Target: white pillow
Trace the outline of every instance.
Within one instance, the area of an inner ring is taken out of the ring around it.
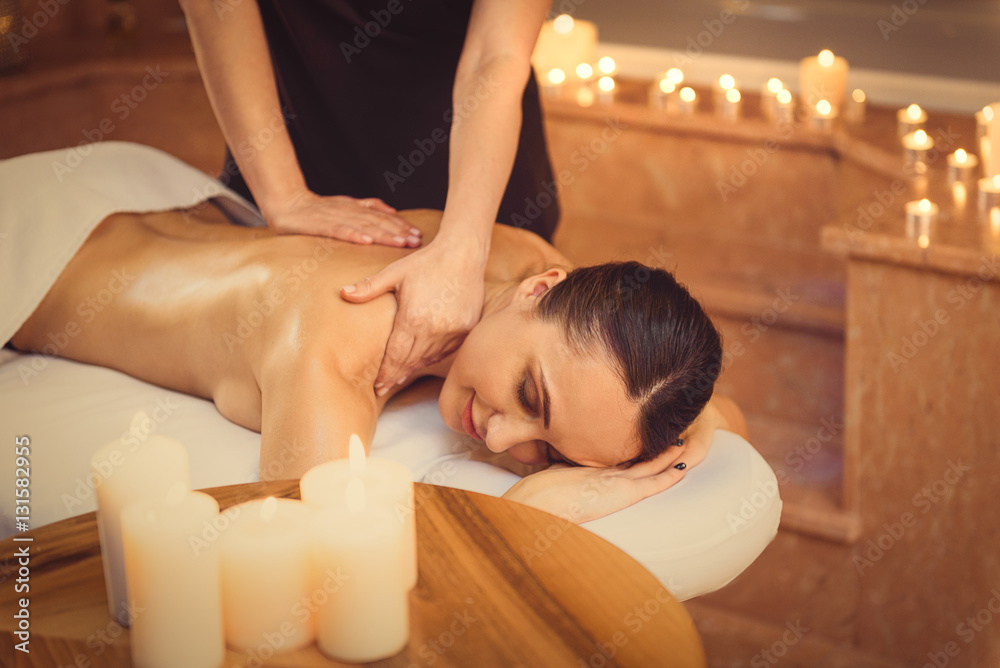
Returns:
[[[16,436],[31,437],[30,526],[38,526],[97,509],[88,459],[97,448],[125,433],[135,412],[145,410],[154,421],[157,432],[174,438],[188,446],[194,487],[201,488],[257,481],[260,435],[229,422],[218,413],[211,402],[151,385],[113,370],[40,355],[20,355],[4,349],[0,362],[0,423],[4,442],[12,445]],[[707,458],[675,487],[607,517],[582,525],[622,549],[653,572],[676,597],[682,600],[718,589],[733,579],[757,557],[776,534],[781,507],[775,475],[765,461],[742,437],[718,430]],[[501,496],[519,477],[491,464],[469,460],[470,440],[446,428],[437,410],[438,381],[418,383],[394,399],[380,417],[372,454],[401,462],[412,470],[415,480]],[[15,530],[14,495],[9,493],[0,502],[0,536],[8,536]],[[14,481],[13,447],[0,459],[0,480]]]

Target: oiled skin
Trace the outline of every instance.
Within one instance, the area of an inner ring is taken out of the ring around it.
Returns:
[[[413,249],[358,245],[306,236],[278,236],[267,230],[231,226],[214,206],[204,205],[195,209],[154,214],[116,214],[103,221],[62,273],[42,303],[12,339],[13,346],[26,352],[51,346],[50,333],[64,332],[72,321],[80,328],[57,353],[63,357],[112,368],[157,385],[213,400],[221,414],[236,423],[262,433],[261,478],[296,478],[315,464],[345,455],[349,434],[357,433],[369,444],[380,412],[392,394],[379,398],[372,389],[397,309],[391,293],[359,306],[340,300],[339,289],[376,272]],[[486,274],[487,298],[503,285],[568,261],[553,248],[530,233],[496,224]],[[419,210],[401,213],[407,220],[423,230],[425,244],[434,238],[441,212]],[[413,376],[446,374],[450,358]],[[117,293],[107,306],[93,300],[99,293],[107,297],[110,286]]]

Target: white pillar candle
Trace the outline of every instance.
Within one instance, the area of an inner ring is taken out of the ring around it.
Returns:
[[[865,120],[866,115],[867,99],[866,95],[862,89],[854,89],[847,101],[847,107],[845,113],[845,120],[854,124],[862,124]]]
[[[800,61],[800,93],[803,103],[807,109],[812,109],[820,100],[825,99],[830,103],[835,111],[839,110],[843,101],[849,68],[847,61],[843,57],[838,57],[828,50],[822,50],[818,56],[805,58]]]
[[[593,22],[572,19],[569,15],[563,14],[550,21],[546,21],[541,28],[532,56],[532,63],[538,72],[544,73],[554,68],[558,68],[571,73],[580,62],[592,63],[596,60],[597,28]]]
[[[124,626],[129,626],[128,597],[125,573],[121,527],[121,512],[131,502],[144,499],[159,500],[178,484],[190,490],[190,476],[188,454],[183,445],[175,440],[151,432],[151,421],[144,412],[139,412],[132,420],[129,433],[97,450],[90,459],[91,473],[96,483],[97,521],[109,610],[113,618]]]
[[[678,94],[676,108],[677,113],[684,115],[690,115],[695,113],[697,106],[697,96],[695,91],[689,87],[683,87]]]
[[[907,108],[897,110],[897,131],[899,136],[903,137],[914,132],[925,129],[927,118],[926,112],[917,104],[911,104]]]
[[[1000,207],[1000,175],[995,175],[989,178],[981,178],[978,182],[978,201],[980,211],[987,211],[995,207]]]
[[[992,105],[986,105],[982,110],[975,112],[976,126],[976,134],[977,140],[987,135],[989,125],[996,114]],[[1000,107],[1000,103],[996,103],[998,107]]]
[[[362,478],[354,477],[341,493],[347,503],[320,509],[315,517],[313,552],[314,581],[319,581],[323,573],[335,571],[340,579],[337,590],[317,610],[317,644],[322,653],[337,660],[354,663],[370,662],[390,657],[400,652],[407,643],[409,630],[408,585],[403,580],[405,541],[402,527],[390,508],[383,504],[370,505],[366,499],[366,486]]]
[[[776,96],[780,91],[784,90],[784,84],[780,79],[771,77],[762,87],[760,101],[760,111],[765,118],[771,120],[775,119]]]
[[[948,155],[947,160],[949,182],[958,182],[971,181],[975,176],[978,166],[978,158],[973,154],[969,154],[963,149],[959,148],[953,153]]]
[[[810,110],[809,119],[811,128],[816,131],[827,133],[831,132],[833,128],[833,123],[836,117],[836,111],[832,104],[827,100],[821,99]]]
[[[222,594],[225,637],[230,646],[243,651],[256,651],[266,646],[275,654],[291,651],[312,643],[315,637],[315,620],[300,603],[311,598],[313,585],[310,575],[310,520],[317,511],[299,500],[269,498],[240,504],[233,509],[238,513],[221,539]]]
[[[357,435],[351,435],[348,458],[335,460],[318,465],[306,472],[300,481],[300,496],[304,502],[318,508],[343,507],[346,503],[345,490],[352,477],[358,477],[364,480],[368,506],[388,508],[403,529],[406,549],[403,562],[404,581],[409,588],[416,584],[418,575],[417,562],[415,511],[412,475],[406,467],[396,462],[378,458],[366,458],[363,446]]]
[[[203,540],[205,529],[218,517],[219,507],[215,499],[207,494],[182,490],[177,496],[166,501],[136,501],[123,510],[121,517],[129,595],[136,611],[130,631],[132,664],[138,668],[215,668],[221,664],[225,655],[221,602],[218,544]]]
[[[615,80],[610,76],[601,76],[597,83],[598,87],[598,101],[602,104],[611,104],[614,100]]]
[[[981,140],[981,144],[988,143],[990,149],[980,152],[982,158],[985,178],[1000,174],[1000,103],[994,103],[988,107],[992,113],[986,114],[984,109],[984,115],[988,117],[986,134]]]
[[[774,118],[775,123],[780,124],[790,124],[794,121],[795,115],[795,104],[791,93],[787,90],[781,90],[775,95]]]
[[[916,173],[920,174],[926,172],[926,161],[928,152],[934,147],[934,140],[928,136],[922,128],[912,133],[906,135],[902,138],[902,142],[904,149],[904,160],[906,165],[913,166]]]

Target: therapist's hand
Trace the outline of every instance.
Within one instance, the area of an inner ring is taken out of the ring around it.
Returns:
[[[418,247],[421,243],[421,231],[408,223],[391,207],[378,198],[357,199],[345,196],[319,196],[305,189],[262,212],[271,228],[280,234],[303,234],[328,237],[359,244],[379,244],[397,247]]]
[[[391,291],[395,292],[399,305],[384,357],[375,384],[376,393],[381,397],[394,385],[404,382],[414,371],[439,361],[457,348],[480,317],[483,305],[485,256],[467,249],[441,243],[439,238],[419,250],[396,261],[377,273],[355,284],[341,288],[341,298],[354,303],[363,303]]]

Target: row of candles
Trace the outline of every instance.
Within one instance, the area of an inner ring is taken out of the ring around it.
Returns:
[[[140,667],[214,668],[223,664],[226,645],[261,661],[315,642],[322,653],[341,662],[362,663],[394,656],[407,644],[409,632],[408,592],[417,582],[416,539],[412,477],[406,467],[386,459],[366,458],[361,440],[352,434],[348,458],[326,462],[308,471],[300,481],[301,500],[268,498],[235,505],[222,512],[213,496],[191,490],[188,457],[183,445],[165,436],[150,434],[136,448],[135,439],[117,440],[96,451],[90,463],[97,484],[98,524],[110,614],[123,625],[129,625],[132,663]],[[149,418],[140,413],[133,421],[132,431],[139,431]]]

